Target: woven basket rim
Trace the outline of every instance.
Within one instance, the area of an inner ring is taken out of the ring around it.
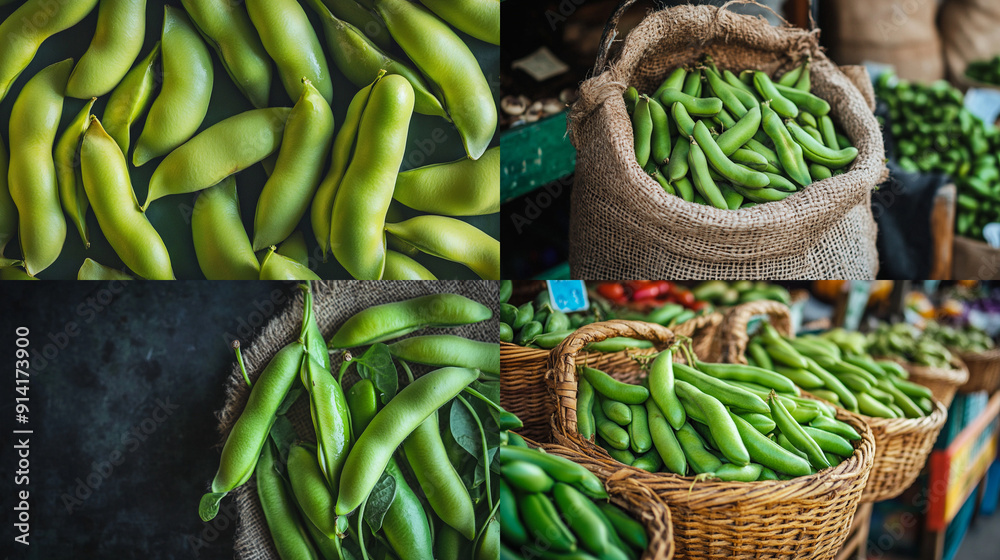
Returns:
[[[974,361],[991,361],[995,360],[1000,361],[1000,347],[996,347],[985,351],[971,352],[967,352],[957,349],[949,348],[949,351],[958,356],[963,362]]]
[[[751,318],[761,315],[767,315],[772,325],[780,333],[786,336],[794,336],[794,331],[791,319],[791,309],[783,303],[771,300],[759,300],[734,306],[727,312],[723,323],[725,327],[721,335],[721,347],[720,358],[722,362],[748,364],[745,354],[750,338],[747,327]]]

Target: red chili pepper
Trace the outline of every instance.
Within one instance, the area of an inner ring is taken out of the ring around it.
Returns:
[[[625,289],[622,284],[614,282],[601,283],[597,288],[597,291],[601,296],[618,303],[627,299],[625,296]]]
[[[632,301],[636,302],[645,301],[657,298],[659,294],[659,288],[654,284],[650,284],[633,290]]]
[[[686,290],[676,293],[677,302],[686,307],[691,308],[694,303],[695,303],[696,299],[694,295],[691,291]]]
[[[664,297],[671,293],[674,288],[674,284],[672,282],[664,280],[656,281],[656,283],[659,290],[659,296]]]

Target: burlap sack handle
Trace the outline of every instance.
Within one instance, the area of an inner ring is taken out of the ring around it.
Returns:
[[[664,349],[674,342],[675,336],[672,331],[658,324],[637,321],[613,320],[594,323],[579,328],[559,345],[551,351],[549,359],[549,371],[546,375],[547,382],[562,409],[555,413],[565,415],[567,428],[574,434],[577,430],[576,402],[577,392],[576,364],[578,355],[591,343],[617,337],[626,337],[651,341],[657,349]]]
[[[720,354],[723,362],[747,364],[745,353],[750,338],[746,328],[752,316],[767,315],[771,323],[778,332],[786,336],[794,336],[791,322],[790,309],[785,305],[779,302],[767,300],[761,300],[736,306],[727,312],[724,322],[721,337],[722,341]]]

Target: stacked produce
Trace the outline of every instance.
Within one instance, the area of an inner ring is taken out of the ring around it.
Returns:
[[[497,127],[497,111],[488,82],[468,43],[456,30],[499,46],[499,0],[457,4],[440,0],[307,1],[325,30],[326,52],[304,6],[296,0],[250,0],[238,3],[192,0],[165,6],[162,29],[148,29],[146,1],[22,2],[0,25],[0,102],[49,36],[77,25],[97,8],[95,39],[76,62],[68,57],[29,76],[11,105],[9,151],[0,144],[0,270],[0,278],[34,277],[50,268],[68,246],[97,249],[145,279],[174,279],[176,270],[199,269],[207,279],[319,279],[314,269],[331,254],[341,267],[332,269],[337,276],[365,279],[435,279],[431,269],[457,263],[479,278],[498,279],[500,242],[462,218],[499,212],[499,148],[488,149]],[[406,149],[414,112],[435,117],[461,140],[464,158],[425,166],[429,151]],[[224,100],[223,120],[205,121],[218,82],[228,78],[243,95]],[[81,279],[115,279],[123,273],[95,261],[78,272]],[[293,257],[277,247],[302,232],[317,243]],[[254,186],[236,175],[260,163],[269,178]],[[154,167],[142,205],[136,169],[152,162]],[[337,130],[331,101],[354,98]],[[158,231],[169,217],[189,229],[184,232]],[[184,204],[155,202],[170,195],[188,195]],[[16,238],[18,258],[4,258],[3,251]],[[249,233],[240,210],[255,208]],[[147,33],[161,38],[143,54]],[[227,72],[215,73],[213,55]],[[194,255],[190,263],[175,261],[181,255]],[[331,74],[331,66],[340,70],[346,81]],[[272,96],[272,80],[283,91]]]
[[[595,291],[603,299],[620,306],[629,306],[637,308],[654,307],[669,303],[679,304],[697,313],[704,310],[710,306],[690,290],[677,283],[664,280],[631,280],[623,282],[602,282],[596,286]]]
[[[895,157],[901,167],[906,171],[941,172],[950,175],[958,188],[956,230],[962,236],[981,238],[983,227],[996,219],[1000,212],[1000,168],[996,155],[1000,147],[1000,132],[992,123],[986,124],[963,107],[963,94],[943,80],[924,85],[896,79],[891,73],[880,75],[875,85],[876,95],[888,104],[889,128],[895,141]]]
[[[692,291],[696,299],[707,301],[716,306],[729,306],[761,300],[772,300],[788,305],[792,302],[787,290],[780,286],[761,281],[756,282],[748,281],[741,281],[729,282],[718,280],[710,280],[698,284]]]
[[[953,359],[951,352],[930,333],[923,332],[914,326],[907,323],[898,323],[891,325],[882,322],[873,332],[868,335],[868,351],[874,355],[899,358],[905,361],[925,366],[948,369]]]
[[[865,335],[835,329],[821,336],[783,337],[771,324],[764,322],[760,333],[753,337],[748,344],[746,356],[749,363],[774,371],[790,380],[798,387],[816,396],[850,411],[877,418],[917,418],[927,416],[934,411],[933,394],[926,387],[907,381],[908,373],[898,363],[888,360],[875,360],[869,355]]]
[[[793,382],[767,369],[737,364],[713,364],[696,361],[688,352],[689,366],[673,362],[673,351],[667,350],[655,356],[642,386],[624,383],[599,370],[583,366],[579,368],[577,407],[578,430],[585,439],[593,439],[617,461],[652,472],[662,471],[685,475],[691,472],[705,478],[744,482],[785,479],[807,475],[838,464],[854,453],[853,441],[862,439],[852,427],[834,418],[834,408],[819,401],[803,398]]]
[[[809,60],[775,80],[763,71],[741,70],[738,75],[727,69],[720,71],[707,56],[701,66],[675,69],[655,92],[640,92],[630,86],[624,94],[626,107],[632,120],[636,160],[642,168],[670,194],[682,197],[686,201],[734,210],[785,198],[810,184],[843,172],[858,154],[847,138],[838,132],[829,114],[830,104],[811,93]]]
[[[498,511],[502,535],[501,555],[503,559],[540,558],[561,558],[565,555],[574,554],[573,558],[598,558],[612,560],[626,560],[639,557],[648,545],[648,538],[644,527],[621,509],[607,501],[608,495],[599,479],[585,468],[566,459],[528,448],[518,436],[509,433],[509,444],[499,447],[500,473],[500,506]]]
[[[417,559],[450,558],[497,559],[500,527],[493,517],[498,505],[489,474],[488,434],[499,432],[504,413],[497,404],[499,384],[482,375],[499,371],[499,346],[448,335],[410,337],[387,346],[381,343],[426,327],[472,324],[489,319],[493,313],[482,304],[454,294],[438,294],[367,308],[346,321],[325,344],[313,313],[311,292],[307,292],[300,338],[279,350],[251,387],[249,399],[225,442],[217,475],[199,507],[199,516],[206,521],[216,517],[221,499],[255,475],[260,505],[280,558],[356,558],[394,556]],[[300,441],[286,413],[298,398],[307,399],[316,443]],[[337,376],[332,373],[328,350],[370,345],[364,353],[343,363]],[[349,367],[355,364],[359,380],[345,393],[341,384]],[[406,362],[441,367],[415,378]],[[397,390],[396,358],[407,374],[408,384]]]
[[[950,349],[965,353],[985,352],[996,347],[994,340],[983,330],[970,325],[960,328],[953,327],[934,322],[929,322],[924,329],[924,335],[933,339]]]
[[[968,78],[984,83],[996,85],[1000,85],[1000,55],[998,55],[989,60],[975,61],[970,62],[967,66],[965,74]]]

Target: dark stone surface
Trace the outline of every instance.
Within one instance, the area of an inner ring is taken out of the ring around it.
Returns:
[[[280,310],[294,291],[294,284],[255,282],[235,283],[194,281],[173,283],[143,282],[126,283],[74,282],[3,283],[0,287],[0,406],[0,491],[3,526],[0,558],[21,559],[80,558],[232,559],[234,523],[222,513],[212,524],[202,523],[197,514],[198,501],[216,472],[219,456],[216,411],[223,406],[223,381],[234,360],[229,344],[235,336],[247,344],[275,310]],[[28,429],[32,429],[30,459],[30,548],[14,544],[14,494],[17,459],[12,442],[15,425],[15,328],[28,326],[32,356]]]

